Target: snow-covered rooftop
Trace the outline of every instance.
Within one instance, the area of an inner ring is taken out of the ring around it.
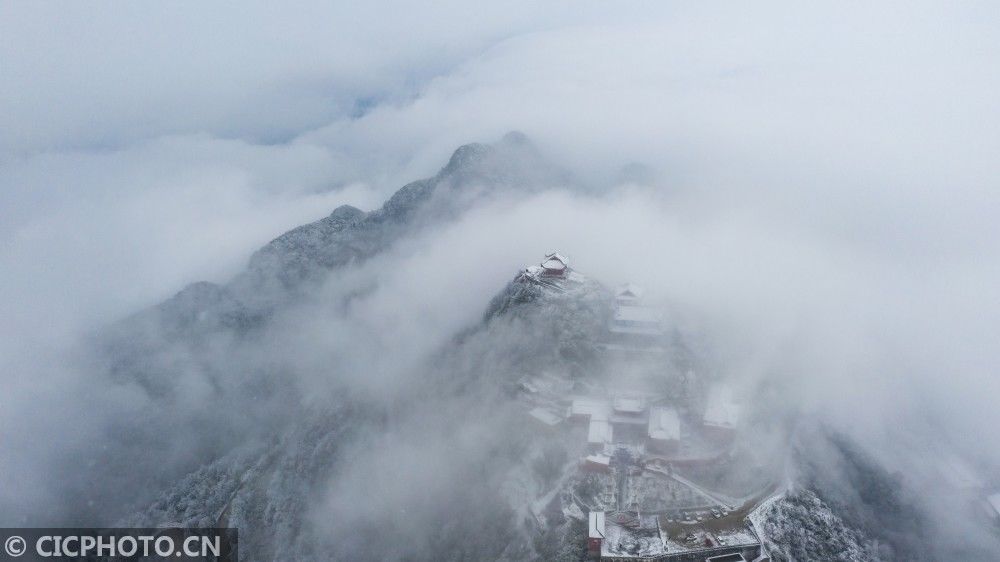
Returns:
[[[715,385],[710,389],[704,417],[704,424],[722,427],[733,428],[737,425],[740,413],[740,406],[734,402],[732,388],[722,385]]]
[[[531,410],[529,413],[532,417],[547,425],[553,426],[558,424],[563,420],[560,416],[545,408],[538,407]]]
[[[641,298],[643,292],[641,288],[631,283],[626,283],[618,288],[616,292],[616,297],[621,300],[631,300]]]
[[[569,413],[573,416],[588,416],[592,419],[600,419],[607,420],[610,412],[610,404],[605,400],[581,397],[572,399]]]
[[[554,252],[546,255],[545,260],[541,263],[541,267],[547,270],[554,271],[561,271],[567,268],[568,263],[568,259],[557,252]]]
[[[589,538],[598,538],[602,539],[606,537],[605,513],[601,511],[599,512],[589,512],[589,526],[588,534]]]
[[[680,420],[677,412],[674,408],[659,407],[651,409],[649,419],[648,434],[650,438],[661,440],[676,440],[680,439]]]
[[[547,260],[541,264],[542,268],[549,271],[561,271],[566,268],[566,264],[558,260],[549,259],[551,260]]]
[[[585,461],[599,465],[606,466],[610,466],[610,456],[603,454],[596,454],[594,455],[589,455],[585,457]]]
[[[606,420],[591,418],[588,431],[588,443],[593,444],[604,444],[612,441],[612,425]]]
[[[625,395],[619,395],[614,398],[613,407],[616,412],[633,413],[641,413],[645,408],[644,401],[641,396]]]

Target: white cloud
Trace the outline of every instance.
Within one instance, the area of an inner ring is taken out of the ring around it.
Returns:
[[[731,369],[748,377],[776,377],[798,403],[874,440],[901,421],[926,415],[957,443],[1000,463],[1000,440],[979,430],[995,417],[998,305],[993,295],[1000,278],[998,107],[993,98],[1000,87],[998,15],[990,3],[727,4],[563,3],[513,6],[455,2],[433,7],[404,4],[202,5],[5,4],[0,9],[0,306],[0,359],[27,370],[22,348],[65,337],[159,299],[197,279],[224,280],[240,268],[252,250],[287,228],[321,217],[343,202],[370,209],[405,182],[434,173],[457,145],[521,129],[588,183],[605,186],[627,162],[640,161],[659,171],[658,193],[618,190],[608,200],[580,199],[560,193],[480,209],[457,225],[413,242],[392,255],[400,265],[364,303],[366,316],[388,326],[374,346],[410,338],[413,358],[465,322],[517,265],[557,246],[582,270],[608,282],[636,279],[703,315]],[[456,252],[479,256],[469,278],[441,277]]]

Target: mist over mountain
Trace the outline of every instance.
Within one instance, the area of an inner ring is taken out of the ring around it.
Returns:
[[[233,7],[186,4],[122,7],[9,4],[0,10],[0,417],[0,526],[235,527],[246,560],[846,560],[996,560],[1000,544],[1000,425],[998,215],[997,11],[974,2],[867,5],[776,3],[721,7],[692,3],[441,5],[303,3]]]
[[[607,327],[618,311],[614,289],[574,268],[549,281],[539,265],[495,281],[496,293],[450,323],[417,317],[411,342],[371,332],[385,330],[382,302],[402,288],[384,272],[441,243],[440,235],[483,209],[542,200],[552,191],[597,201],[605,197],[574,185],[572,175],[548,163],[527,137],[513,132],[496,143],[462,145],[436,176],[406,184],[374,212],[341,205],[326,217],[284,233],[253,253],[245,270],[223,285],[195,282],[164,302],[93,332],[80,352],[89,371],[87,384],[128,396],[131,406],[102,411],[101,447],[84,466],[71,464],[82,450],[63,450],[57,465],[74,467],[58,474],[59,509],[32,514],[48,523],[196,527],[231,526],[241,529],[241,548],[248,558],[586,560],[585,514],[592,478],[577,462],[587,454],[581,434],[541,428],[530,413],[560,409],[532,385],[558,385],[555,396],[593,395],[596,388],[634,388],[624,378],[640,372],[666,401],[694,417],[711,383],[733,378],[720,370],[717,353],[675,304],[654,355],[622,363],[607,351]],[[853,439],[819,422],[801,421],[796,404],[774,402],[772,380],[742,383],[747,421],[734,448],[699,476],[721,490],[784,489],[752,518],[771,559],[934,559],[940,555],[930,520],[902,475],[891,475]],[[437,248],[451,257],[439,275],[461,282],[471,255]],[[448,292],[435,306],[451,306]],[[968,544],[972,557],[987,554]]]
[[[160,304],[122,320],[93,336],[97,362],[106,373],[106,382],[130,387],[150,401],[137,417],[111,421],[127,427],[124,442],[131,453],[116,450],[98,460],[96,469],[117,475],[106,482],[109,489],[98,491],[89,479],[81,483],[86,499],[81,501],[92,508],[99,498],[137,497],[152,483],[147,478],[177,477],[232,447],[226,441],[242,442],[252,437],[270,437],[272,431],[294,421],[305,398],[296,364],[288,365],[285,337],[335,320],[372,291],[377,280],[361,275],[358,279],[331,280],[331,273],[338,268],[355,271],[390,248],[396,241],[442,228],[474,204],[497,197],[529,194],[560,175],[541,166],[540,156],[522,135],[512,133],[495,145],[470,144],[459,148],[437,176],[405,185],[378,210],[366,213],[349,206],[338,207],[328,217],[285,233],[253,254],[246,270],[224,285],[196,282]],[[176,467],[148,457],[148,451],[174,437],[161,434],[165,428],[182,432],[187,453]],[[193,413],[174,409],[194,398],[214,406]],[[344,384],[331,376],[329,392]],[[153,463],[148,471],[136,470],[145,462]],[[330,284],[333,294],[324,294],[324,284]],[[395,399],[388,391],[378,400]],[[417,365],[401,365],[397,368],[408,371]],[[124,484],[134,478],[135,490]],[[349,316],[341,321],[349,328]],[[362,368],[353,364],[343,369]]]

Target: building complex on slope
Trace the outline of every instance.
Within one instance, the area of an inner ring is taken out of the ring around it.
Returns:
[[[682,469],[726,463],[739,425],[740,408],[730,387],[708,383],[702,400],[692,401],[681,392],[672,392],[655,383],[664,377],[656,370],[669,363],[670,337],[660,310],[644,303],[641,289],[629,283],[616,292],[601,345],[608,370],[606,384],[585,386],[586,392],[573,394],[574,386],[555,375],[544,374],[522,380],[522,390],[539,404],[529,414],[546,427],[563,427],[586,442],[578,469],[580,478],[592,488],[589,498],[574,497],[580,511],[588,515],[587,550],[593,558],[618,561],[639,560],[737,562],[767,559],[757,532],[746,516],[767,495],[763,489],[739,499],[706,488],[683,476]],[[519,278],[559,292],[571,290],[583,277],[568,267],[568,259],[556,252],[547,255],[541,264],[525,269]]]

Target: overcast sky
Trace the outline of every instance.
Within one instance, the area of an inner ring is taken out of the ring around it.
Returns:
[[[0,364],[10,382],[39,350],[167,297],[194,280],[225,281],[242,267],[253,250],[289,228],[322,217],[344,202],[371,210],[407,181],[433,174],[460,143],[494,140],[510,129],[525,131],[549,155],[592,185],[609,184],[626,163],[641,162],[656,172],[655,192],[624,192],[600,204],[559,194],[496,209],[485,209],[434,239],[436,250],[394,286],[411,287],[458,248],[503,262],[482,270],[500,277],[462,296],[470,311],[519,264],[558,244],[582,269],[611,282],[638,278],[702,312],[752,376],[775,372],[810,407],[868,405],[842,414],[843,422],[889,427],[900,410],[918,409],[953,421],[955,432],[1000,461],[1000,436],[974,433],[999,394],[1000,332],[1000,158],[1000,10],[994,2],[801,3],[597,2],[544,3],[284,3],[77,3],[3,2],[0,7]],[[544,212],[560,216],[557,229],[526,228],[543,222]],[[467,318],[442,321],[450,331]]]
[[[0,115],[0,191],[4,316],[26,321],[43,306],[72,312],[72,317],[91,320],[161,298],[193,278],[224,279],[242,265],[250,250],[286,228],[317,217],[344,200],[370,209],[401,183],[435,172],[458,143],[494,138],[508,129],[522,129],[559,157],[598,176],[632,160],[663,170],[675,186],[696,189],[719,205],[751,205],[827,235],[902,259],[950,256],[975,260],[994,231],[997,130],[997,9],[990,3],[851,5],[647,3],[482,5],[450,2],[428,7],[318,3],[298,5],[171,3],[152,4],[12,2],[0,6]]]

